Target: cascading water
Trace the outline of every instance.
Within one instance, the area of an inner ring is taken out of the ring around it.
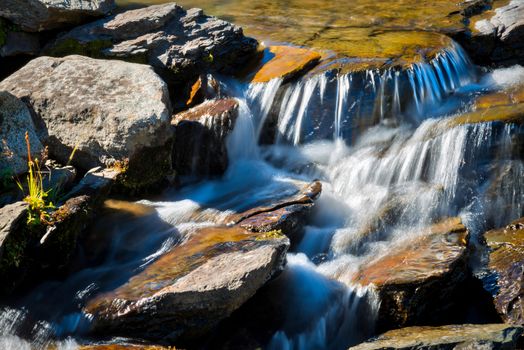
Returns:
[[[302,239],[289,254],[287,268],[273,284],[282,305],[282,326],[268,339],[267,349],[344,349],[374,334],[374,324],[380,302],[373,288],[355,285],[351,278],[365,259],[383,254],[392,243],[443,217],[461,215],[474,235],[484,228],[522,216],[524,166],[514,145],[514,139],[524,132],[522,126],[487,123],[457,125],[450,122],[454,118],[441,116],[464,112],[470,98],[481,90],[496,89],[503,84],[495,79],[478,84],[475,68],[458,45],[454,44],[430,62],[417,64],[406,70],[392,69],[343,74],[325,72],[285,84],[279,79],[263,84],[236,87],[240,114],[227,143],[230,165],[222,178],[166,192],[161,200],[142,201],[136,205],[150,209],[145,216],[121,218],[110,216],[93,230],[106,238],[105,259],[73,273],[65,282],[47,282],[0,312],[0,348],[26,349],[30,346],[44,348],[52,338],[66,339],[58,344],[58,349],[74,349],[76,343],[66,337],[80,338],[89,321],[80,311],[84,302],[95,293],[110,290],[130,277],[121,271],[137,272],[181,241],[195,229],[221,222],[232,212],[245,210],[275,197],[292,194],[297,182],[321,179],[323,191]],[[269,135],[276,143],[259,147],[256,141]],[[506,208],[501,215],[495,208]]]
[[[461,47],[453,43],[451,47],[445,49],[431,61],[414,64],[407,70],[394,67],[383,70],[369,70],[362,72],[338,74],[336,69],[313,75],[308,75],[297,82],[285,85],[280,97],[272,103],[267,103],[267,96],[277,96],[275,89],[282,85],[280,80],[272,81],[268,84],[255,84],[250,87],[247,99],[254,108],[261,111],[260,105],[264,105],[262,122],[276,123],[276,142],[296,145],[321,139],[338,138],[351,142],[367,127],[386,121],[397,125],[407,122],[417,124],[432,115],[437,115],[448,112],[447,105],[441,103],[449,94],[474,81],[476,77],[476,70]]]

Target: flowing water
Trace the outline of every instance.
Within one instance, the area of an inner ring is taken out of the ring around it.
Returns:
[[[271,287],[281,300],[282,321],[264,346],[269,349],[344,349],[372,335],[380,301],[374,291],[352,283],[353,274],[364,261],[385,254],[393,243],[414,237],[420,229],[443,217],[460,216],[475,237],[485,229],[524,216],[524,165],[515,144],[524,132],[522,126],[501,123],[455,124],[449,121],[471,109],[471,101],[478,95],[501,89],[524,79],[523,69],[484,71],[473,65],[458,44],[453,43],[429,62],[420,62],[403,69],[370,70],[360,73],[316,72],[290,84],[276,78],[269,83],[249,84],[222,79],[223,89],[236,96],[240,105],[240,115],[227,142],[230,164],[224,177],[186,186],[179,190],[169,189],[158,198],[139,201],[124,210],[109,212],[96,223],[79,254],[79,267],[72,266],[73,273],[65,280],[45,282],[26,295],[11,300],[0,310],[0,349],[43,348],[56,339],[57,349],[75,349],[77,344],[90,341],[86,334],[90,319],[80,311],[86,301],[97,293],[113,289],[183,240],[186,235],[197,228],[214,225],[232,213],[248,209],[280,196],[291,194],[304,182],[321,179],[323,191],[303,238],[288,255],[287,268]]]

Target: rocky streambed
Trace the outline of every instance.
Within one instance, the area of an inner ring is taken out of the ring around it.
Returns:
[[[49,2],[8,0],[0,10],[0,349],[167,349],[171,348],[248,349],[519,349],[522,345],[522,237],[524,210],[524,70],[523,1],[391,2],[361,0],[349,3],[275,1],[253,3],[212,1],[146,4],[106,1]]]

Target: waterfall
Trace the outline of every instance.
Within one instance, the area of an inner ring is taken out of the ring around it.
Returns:
[[[439,115],[439,104],[451,93],[476,80],[476,70],[463,50],[459,45],[452,43],[450,47],[446,48],[430,61],[413,64],[406,70],[394,67],[383,70],[369,70],[361,72],[340,74],[333,70],[307,76],[295,82],[282,85],[280,78],[265,84],[254,84],[249,87],[247,98],[253,110],[261,111],[259,130],[267,126],[272,133],[272,124],[276,124],[275,138],[278,143],[288,143],[295,145],[321,139],[330,139],[343,138],[351,143],[362,130],[384,121],[398,125],[407,122],[417,125],[430,115]],[[268,97],[276,97],[273,101]]]

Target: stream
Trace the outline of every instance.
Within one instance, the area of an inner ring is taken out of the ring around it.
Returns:
[[[469,230],[474,244],[486,229],[500,226],[524,215],[524,164],[514,146],[515,139],[523,136],[524,128],[515,124],[493,123],[452,123],[454,119],[471,111],[473,98],[524,82],[524,68],[519,66],[490,70],[475,66],[458,43],[453,42],[429,62],[415,63],[407,69],[368,70],[363,73],[334,74],[329,71],[310,74],[289,83],[276,78],[267,83],[246,83],[218,77],[223,91],[236,98],[240,106],[239,116],[227,142],[229,166],[223,177],[189,184],[179,189],[170,188],[160,195],[128,204],[133,214],[109,211],[95,223],[83,250],[71,275],[60,281],[46,281],[25,295],[12,298],[0,311],[0,349],[46,349],[51,342],[60,350],[74,349],[80,344],[93,341],[86,336],[91,319],[80,311],[87,300],[98,293],[114,289],[199,228],[212,226],[230,214],[251,208],[275,197],[292,193],[297,186],[318,179],[322,182],[322,192],[300,242],[289,250],[285,272],[265,291],[279,298],[280,318],[279,329],[273,332],[264,348],[274,350],[345,349],[375,335],[375,324],[380,301],[374,292],[353,283],[353,277],[361,264],[384,255],[392,245],[410,241],[425,227],[443,218],[459,216]],[[386,225],[376,224],[377,219],[394,206],[394,216]],[[469,322],[482,321],[472,316]]]

